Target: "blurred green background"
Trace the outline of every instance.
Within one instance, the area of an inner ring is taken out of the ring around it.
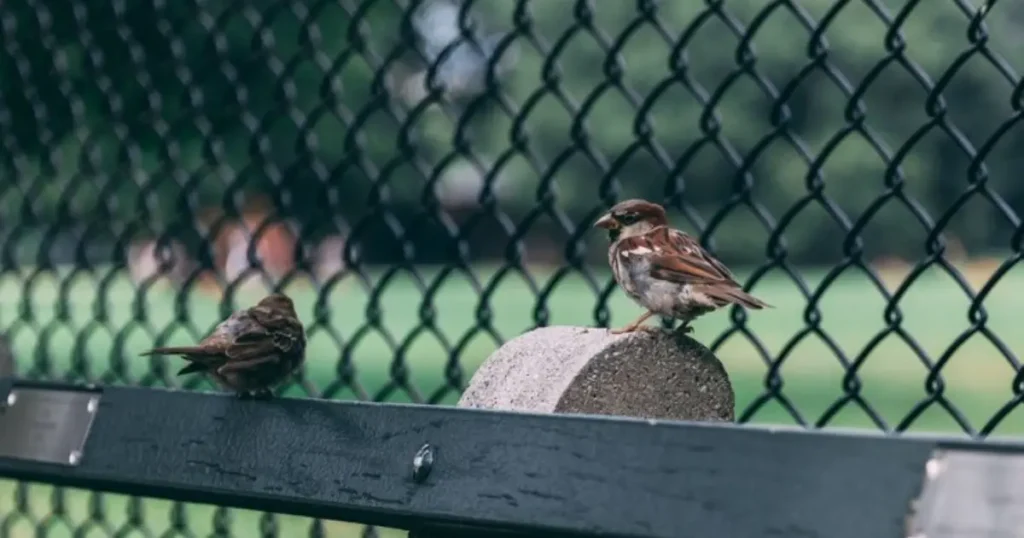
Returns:
[[[195,215],[211,207],[235,215],[243,198],[263,192],[301,236],[302,258],[325,235],[347,233],[349,268],[327,288],[300,277],[289,288],[310,331],[306,383],[331,397],[454,403],[458,388],[500,343],[539,324],[625,325],[641,311],[610,285],[603,236],[584,230],[595,213],[617,199],[640,196],[667,203],[675,225],[698,234],[774,309],[750,314],[720,312],[695,322],[696,337],[716,349],[737,389],[737,414],[753,422],[965,433],[941,402],[952,404],[973,434],[1019,435],[1024,427],[1014,399],[1023,276],[1019,261],[1023,196],[1020,115],[1024,4],[1000,2],[977,31],[967,3],[817,0],[720,2],[533,1],[477,0],[468,9],[483,34],[505,35],[487,55],[503,66],[486,92],[456,95],[450,86],[428,93],[423,86],[423,59],[413,52],[414,13],[429,1],[153,1],[7,0],[0,7],[0,325],[13,345],[21,375],[161,386],[177,368],[174,357],[151,362],[136,355],[153,344],[194,342],[232,309],[252,304],[261,292],[246,290],[225,299],[159,285],[140,288],[125,277],[127,244],[142,236],[180,240],[207,265],[211,257]],[[135,536],[131,522],[142,520],[150,534],[281,535],[362,536],[361,526],[308,520],[0,482],[0,534],[7,536]],[[980,302],[984,321],[971,328],[971,299],[955,278],[977,293],[997,274]],[[395,360],[404,362],[412,394],[390,383]],[[929,393],[929,365],[942,357],[943,390]],[[764,388],[776,373],[795,416]],[[839,356],[858,361],[854,387]],[[870,271],[892,292],[905,287],[892,305]],[[853,397],[863,398],[883,423],[876,423]],[[446,73],[472,73],[464,62]]]
[[[360,388],[346,387],[333,394],[336,398],[370,397],[395,402],[411,401],[403,390],[384,392],[398,347],[409,373],[409,384],[425,399],[446,389],[445,367],[453,349],[465,382],[499,342],[480,328],[477,313],[488,308],[494,333],[504,341],[534,327],[539,304],[549,324],[591,325],[601,302],[593,287],[607,288],[611,278],[606,270],[596,270],[592,282],[580,275],[538,266],[524,275],[479,265],[472,271],[478,281],[435,267],[418,267],[412,272],[373,271],[361,279],[352,274],[322,296],[327,308],[316,307],[318,294],[303,282],[288,289],[310,334],[305,378],[320,391],[331,390],[339,363],[348,366]],[[805,425],[877,428],[864,411],[853,402],[826,416],[826,412],[849,393],[844,388],[844,366],[824,338],[828,338],[848,358],[858,357],[885,328],[886,300],[869,279],[853,269],[834,279],[813,307],[821,334],[807,333],[808,302],[791,279],[778,271],[769,274],[752,290],[776,308],[750,314],[744,325],[767,354],[738,332],[719,342],[731,327],[729,312],[718,312],[694,322],[696,337],[714,348],[726,366],[736,392],[738,417],[752,412],[752,423],[801,424],[775,399],[758,407],[772,359],[784,381],[781,394],[798,410]],[[219,320],[220,301],[197,293],[178,303],[172,290],[157,287],[140,296],[127,280],[115,280],[105,295],[96,293],[100,272],[83,278],[51,274],[31,279],[14,276],[0,279],[0,297],[28,306],[29,316],[5,311],[0,320],[8,329],[21,372],[34,376],[100,379],[112,363],[126,383],[163,384],[148,359],[135,356],[162,334],[168,343],[190,343],[189,324],[203,334]],[[897,326],[931,361],[947,355],[941,370],[945,385],[941,394],[977,432],[1015,397],[1015,367],[994,343],[978,332],[953,350],[954,343],[972,329],[966,314],[971,302],[953,279],[938,269],[924,272],[895,305],[902,319]],[[198,535],[212,534],[218,520],[239,536],[255,536],[266,516],[234,511],[229,523],[214,507],[191,507],[175,520],[176,506],[160,500],[135,507],[124,497],[71,492],[60,495],[47,486],[0,485],[0,514],[8,511],[17,522],[11,536],[35,536],[33,520],[14,515],[26,510],[40,522],[60,506],[67,521],[43,536],[65,536],[96,518],[93,501],[103,498],[102,520],[114,530],[128,523],[132,510],[142,510],[146,528],[156,533],[175,528],[176,521]],[[869,351],[857,371],[861,396],[891,430],[899,425],[907,431],[963,433],[954,418],[936,403],[917,415],[914,406],[927,398],[928,369],[910,345],[894,331]],[[1024,270],[1015,270],[1002,277],[981,303],[987,315],[984,327],[1004,349],[1024,349],[1024,333],[1016,330],[1020,318],[1019,295],[1024,292]],[[606,303],[612,326],[622,326],[642,311],[616,288]],[[996,436],[1017,436],[1024,430],[1024,415],[1011,405],[1008,416],[990,427]],[[274,520],[282,536],[305,535],[314,523],[304,518],[279,517]],[[361,530],[351,524],[323,523],[328,536],[358,536]],[[824,286],[822,271],[802,271],[802,282],[813,292]],[[178,368],[173,356],[154,363],[167,376]],[[260,294],[240,294],[229,307],[250,305]],[[110,316],[102,325],[94,321],[100,304]],[[379,312],[380,325],[368,324],[369,312]],[[303,388],[293,384],[286,392],[301,397]],[[188,324],[179,323],[178,307],[186,310]],[[442,403],[453,404],[458,393],[448,392]],[[88,536],[108,536],[101,525]],[[381,530],[382,537],[401,532]],[[477,286],[492,290],[484,297]],[[17,505],[20,490],[25,504]]]

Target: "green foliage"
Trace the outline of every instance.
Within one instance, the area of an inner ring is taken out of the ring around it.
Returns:
[[[855,427],[875,426],[852,402],[835,420],[826,415],[827,408],[847,397],[846,370],[836,349],[848,360],[867,353],[855,372],[861,383],[858,394],[892,427],[907,418],[916,404],[927,399],[929,369],[915,350],[933,360],[950,353],[942,368],[944,395],[978,430],[1014,397],[1014,367],[1001,350],[1024,349],[1024,334],[1019,329],[1019,298],[1024,289],[1024,266],[1006,273],[980,303],[986,313],[985,328],[996,340],[974,330],[966,314],[971,302],[956,282],[939,267],[924,272],[892,306],[872,281],[851,269],[828,283],[828,291],[809,303],[792,279],[780,271],[770,273],[754,285],[753,293],[775,307],[770,311],[747,312],[743,327],[758,339],[759,346],[736,330],[730,311],[710,314],[694,321],[695,337],[714,349],[727,368],[736,392],[737,417],[750,410],[755,421],[793,424],[793,418],[777,404],[748,408],[764,393],[768,375],[779,374],[784,382],[783,393],[808,421]],[[643,311],[619,290],[602,302],[592,286],[606,287],[612,276],[604,269],[591,281],[578,274],[531,270],[527,276],[483,266],[472,267],[474,277],[421,266],[412,271],[375,270],[361,278],[351,275],[319,293],[306,283],[296,282],[286,289],[309,336],[304,378],[329,398],[409,402],[411,395],[392,386],[393,365],[400,360],[418,400],[454,405],[459,395],[452,382],[467,383],[477,367],[503,342],[534,327],[540,317],[550,325],[592,326],[599,308],[607,308],[611,326],[625,326]],[[0,327],[5,327],[21,374],[31,378],[88,380],[120,384],[163,385],[167,380],[197,389],[198,378],[174,378],[179,358],[141,358],[137,354],[156,345],[183,345],[200,339],[232,310],[253,304],[265,291],[253,288],[222,302],[199,291],[178,296],[174,291],[156,286],[140,293],[127,279],[44,273],[28,280],[26,274],[0,277],[0,297],[23,308],[0,312]],[[957,426],[939,407],[912,424],[915,431],[956,430]],[[1007,435],[1024,432],[1024,413],[1013,412],[993,433]],[[821,271],[803,271],[801,280],[813,294],[824,281]],[[889,307],[900,313],[899,333],[886,322]],[[304,388],[292,384],[286,395],[302,397]],[[956,342],[964,333],[973,335],[959,346]],[[768,360],[779,361],[776,370],[769,369]],[[337,386],[342,377],[355,384]],[[900,334],[913,338],[913,348]]]
[[[22,215],[25,224],[104,219],[127,231],[134,225],[168,226],[184,218],[187,207],[231,202],[250,190],[278,189],[290,210],[310,224],[340,214],[352,219],[386,202],[405,220],[434,202],[434,186],[468,157],[493,178],[501,207],[518,219],[554,193],[553,203],[578,220],[613,196],[644,196],[694,208],[686,227],[714,226],[715,247],[728,259],[762,259],[769,225],[782,221],[786,244],[796,259],[823,260],[840,256],[845,223],[863,228],[868,254],[920,253],[928,231],[913,213],[918,206],[940,222],[956,207],[947,228],[973,248],[1006,248],[1011,226],[980,191],[958,206],[971,181],[981,177],[1013,207],[1024,207],[1024,184],[1014,178],[1023,158],[1013,149],[1024,142],[1019,126],[1001,130],[1021,106],[1013,84],[991,58],[1018,71],[1022,7],[1000,2],[986,18],[987,41],[969,37],[970,17],[955,2],[816,0],[717,2],[610,2],[478,0],[472,10],[488,29],[511,32],[501,52],[516,59],[498,82],[502,91],[461,102],[403,103],[385,90],[387,77],[410,55],[406,11],[420,2],[226,2],[95,2],[10,0],[0,11],[5,29],[0,65],[4,114],[0,114],[6,157],[0,166],[0,211]],[[984,153],[984,167],[970,167],[973,157],[956,140]]]
[[[759,256],[767,235],[735,193],[748,188],[752,199],[778,218],[793,210],[784,232],[794,256],[819,259],[837,256],[845,232],[836,222],[866,220],[869,253],[921,253],[926,229],[911,215],[910,203],[892,195],[878,208],[871,205],[887,193],[910,196],[937,220],[967,189],[969,156],[954,143],[951,128],[957,128],[977,152],[1014,114],[1010,104],[1014,86],[979,53],[971,54],[961,67],[956,60],[973,47],[967,36],[969,18],[951,2],[920,2],[889,6],[889,21],[905,6],[911,14],[897,26],[874,13],[865,2],[822,0],[771,2],[724,2],[719,10],[708,9],[709,2],[662,2],[649,22],[639,21],[633,2],[591,3],[591,27],[566,32],[576,2],[531,3],[535,29],[553,43],[564,36],[568,42],[558,55],[559,86],[577,107],[568,112],[552,91],[539,90],[553,47],[530,51],[519,66],[510,90],[520,97],[545,92],[542,104],[529,111],[524,129],[542,141],[534,147],[549,162],[584,139],[603,160],[591,160],[580,151],[555,173],[567,203],[589,208],[601,179],[612,169],[622,185],[621,195],[659,198],[676,191],[707,220],[725,207],[729,215],[719,225],[717,247],[726,255],[741,258]],[[968,244],[1007,247],[1008,223],[988,202],[977,201],[958,211],[950,228]],[[990,186],[1021,208],[1024,186],[1014,178],[1021,159],[1012,148],[1021,142],[1022,130],[1013,126],[985,158]],[[524,166],[509,171],[523,205],[539,181],[534,170]],[[1002,6],[989,15],[989,30],[995,37],[1015,35],[1013,23],[998,15],[1020,7]],[[995,38],[988,47],[1020,67],[1020,60]],[[811,191],[815,182],[835,205],[829,211]],[[913,72],[932,87],[951,74],[943,89],[928,92]],[[887,45],[887,31],[901,37],[905,46]],[[942,98],[943,109],[928,111],[930,97]],[[573,134],[573,121],[579,121],[580,133]]]

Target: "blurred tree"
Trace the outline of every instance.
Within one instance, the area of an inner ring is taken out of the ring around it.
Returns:
[[[492,125],[498,133],[516,129],[530,133],[529,150],[549,167],[538,173],[535,164],[518,161],[508,169],[512,206],[529,207],[533,191],[549,175],[556,176],[564,204],[580,213],[596,204],[597,184],[613,173],[624,196],[664,197],[696,209],[694,226],[715,225],[715,246],[729,258],[749,260],[762,258],[767,233],[736,195],[744,192],[783,223],[790,254],[797,259],[823,261],[840,256],[847,227],[858,226],[868,255],[922,254],[926,232],[914,212],[927,211],[933,222],[955,210],[947,229],[974,250],[1008,247],[1010,223],[980,189],[961,207],[961,198],[979,178],[1020,212],[1024,184],[1013,179],[1022,159],[1013,149],[1022,142],[1022,132],[1012,121],[1021,106],[1016,75],[1022,64],[1004,37],[1019,43],[1019,24],[997,13],[1012,10],[1020,21],[1021,6],[998,6],[985,20],[984,33],[970,34],[971,15],[952,2],[842,2],[834,0],[640,3],[612,2],[572,2],[568,1],[532,2],[515,16],[513,3],[487,2],[487,6],[516,24],[525,41],[532,32],[541,35],[517,67],[512,91],[520,105],[518,115]],[[984,166],[971,173],[968,167],[984,158]],[[997,139],[985,156],[977,153]]]
[[[329,221],[329,212],[362,207],[375,176],[374,166],[400,154],[393,139],[398,123],[389,116],[374,79],[383,59],[372,47],[396,42],[398,24],[381,24],[400,19],[398,7],[381,3],[369,9],[354,9],[349,2],[316,4],[262,0],[244,3],[216,1],[82,3],[72,0],[49,2],[15,0],[0,7],[3,29],[0,75],[3,90],[0,124],[5,152],[0,200],[6,214],[19,214],[27,224],[111,219],[124,225],[145,214],[162,223],[176,221],[208,205],[228,205],[252,191],[279,191],[278,201],[289,207],[301,207],[305,221]],[[373,43],[366,38],[373,26]]]
[[[463,31],[485,41],[478,47],[433,45],[425,56],[412,52],[430,33],[413,13],[427,2],[332,2],[199,0],[91,3],[74,0],[9,0],[0,7],[0,145],[0,210],[22,224],[113,222],[112,234],[128,234],[143,226],[175,226],[188,209],[235,200],[252,190],[271,190],[309,234],[324,233],[372,214],[363,231],[392,241],[373,241],[369,259],[393,259],[410,248],[393,237],[408,232],[420,259],[448,257],[454,246],[432,215],[440,192],[463,208],[459,223],[489,222],[486,233],[463,232],[475,247],[496,246],[509,236],[508,223],[486,217],[494,207],[558,240],[602,203],[629,195],[669,200],[685,213],[684,228],[713,227],[713,245],[730,261],[762,261],[771,227],[778,225],[791,259],[822,262],[861,247],[869,256],[922,254],[928,227],[938,221],[972,251],[1007,248],[1012,226],[992,201],[995,192],[1019,213],[1024,207],[1024,184],[1014,178],[1021,165],[1022,131],[1012,121],[1021,110],[1019,49],[1024,7],[1002,2],[988,14],[981,32],[971,28],[971,14],[955,2],[806,0],[723,2],[474,1],[467,8]],[[445,75],[469,69],[453,63],[460,57],[488,58],[493,76],[472,78],[488,90],[454,99],[443,90]],[[860,231],[864,247],[845,240],[850,227]],[[466,200],[477,198],[485,206],[465,211]],[[550,208],[561,209],[568,221],[557,221]],[[473,251],[501,256],[503,248]]]

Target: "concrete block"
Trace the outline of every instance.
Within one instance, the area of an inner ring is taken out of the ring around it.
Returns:
[[[607,329],[563,326],[537,328],[509,341],[488,358],[476,372],[458,404],[462,407],[545,413],[576,413],[614,415],[645,418],[702,421],[734,421],[734,392],[725,369],[710,350],[692,338],[661,332],[638,331],[630,334],[613,335]]]

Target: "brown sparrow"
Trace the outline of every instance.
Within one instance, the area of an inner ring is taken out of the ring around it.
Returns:
[[[304,329],[296,314],[292,300],[283,294],[271,294],[252,307],[235,312],[196,346],[166,347],[152,349],[141,355],[178,354],[190,362],[177,375],[201,372],[210,376],[223,388],[235,391],[240,398],[268,398],[272,396],[271,389],[294,372],[303,363],[306,344]]]
[[[608,230],[610,240],[609,261],[616,281],[629,296],[649,311],[624,328],[610,331],[615,334],[635,331],[653,314],[683,320],[678,330],[685,334],[691,332],[690,322],[697,317],[730,304],[738,304],[750,309],[760,309],[769,305],[743,291],[728,269],[704,249],[692,237],[681,231],[669,228],[665,210],[659,205],[640,199],[622,201],[595,222],[594,226]]]

